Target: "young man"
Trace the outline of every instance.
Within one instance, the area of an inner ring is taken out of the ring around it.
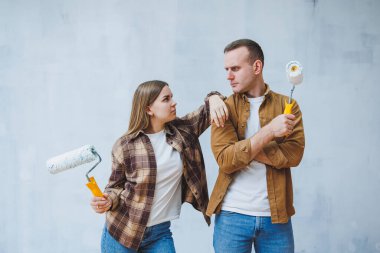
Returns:
[[[209,216],[216,212],[214,235],[214,248],[216,253],[250,253],[254,244],[256,253],[268,253],[277,252],[281,253],[294,252],[294,244],[292,228],[290,217],[294,215],[292,183],[290,168],[298,165],[302,159],[304,148],[304,133],[301,112],[296,102],[293,107],[292,114],[288,115],[283,114],[286,97],[271,91],[263,79],[264,56],[261,48],[256,42],[246,39],[235,41],[226,46],[224,63],[228,79],[234,93],[225,101],[229,110],[229,118],[225,123],[224,128],[212,127],[211,142],[213,152],[219,166],[219,174],[211,196],[207,211]]]

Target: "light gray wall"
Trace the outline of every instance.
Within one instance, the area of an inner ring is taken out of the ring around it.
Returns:
[[[223,48],[227,43],[239,38],[252,38],[262,45],[266,58],[264,77],[274,91],[288,94],[291,88],[287,83],[284,69],[287,61],[296,59],[303,63],[305,70],[304,84],[296,88],[294,95],[303,110],[306,138],[306,150],[302,164],[293,170],[296,215],[293,219],[296,247],[296,252],[308,253],[321,252],[380,252],[379,212],[380,144],[378,103],[380,60],[380,0],[365,0],[215,1],[170,1],[28,0],[0,0],[0,143],[1,167],[0,252],[99,252],[100,237],[105,218],[93,213],[89,206],[90,193],[85,186],[86,165],[54,176],[48,173],[44,163],[48,158],[88,143],[94,144],[104,160],[94,173],[101,187],[105,187],[110,171],[110,151],[114,142],[127,128],[133,91],[140,82],[151,79],[161,79],[169,82],[177,100],[179,116],[198,106],[209,91],[218,90],[225,94],[231,94],[223,67]],[[208,228],[199,214],[187,204],[183,206],[181,218],[172,224],[177,252],[212,252],[212,227]],[[215,181],[217,170],[209,145],[210,131],[201,137],[207,168],[210,191]]]

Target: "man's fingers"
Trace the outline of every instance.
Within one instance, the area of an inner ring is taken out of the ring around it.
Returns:
[[[287,119],[294,120],[296,118],[295,115],[291,114],[283,114],[285,115]]]
[[[294,127],[296,123],[294,120],[287,120],[286,124],[290,126]]]

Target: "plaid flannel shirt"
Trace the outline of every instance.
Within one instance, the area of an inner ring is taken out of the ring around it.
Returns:
[[[109,233],[118,241],[125,246],[132,249],[137,250],[142,240],[151,210],[154,196],[157,169],[153,148],[147,135],[141,130],[133,135],[124,135],[117,140],[113,147],[112,154],[112,172],[107,186],[104,192],[108,193],[113,202],[111,209],[106,213],[106,223]],[[165,126],[165,130],[167,143],[177,150],[180,154],[183,165],[182,188],[182,203],[185,201],[192,204],[194,208],[202,212],[207,223],[210,224],[210,219],[206,214],[206,209],[209,202],[205,168],[202,152],[198,137],[210,126],[210,115],[209,110],[208,97],[217,92],[211,92],[205,100],[205,104],[193,112],[188,114],[182,118],[177,118]]]

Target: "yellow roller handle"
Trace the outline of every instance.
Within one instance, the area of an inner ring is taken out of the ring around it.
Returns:
[[[293,101],[289,104],[285,99],[285,105],[284,114],[292,114],[292,108],[295,102],[294,98]]]
[[[103,195],[102,191],[101,191],[96,182],[94,178],[95,177],[91,177],[89,182],[86,184],[89,189],[91,190],[92,194],[96,197],[102,197]]]

